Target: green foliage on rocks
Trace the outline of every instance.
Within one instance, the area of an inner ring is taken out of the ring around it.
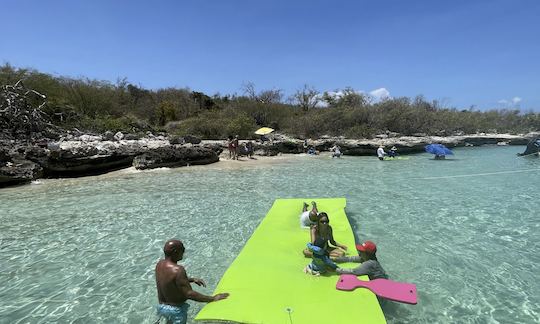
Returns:
[[[518,110],[498,110],[480,111],[471,109],[465,110],[443,107],[437,101],[429,101],[421,96],[414,98],[390,98],[376,103],[367,95],[356,92],[350,88],[342,89],[339,97],[328,93],[321,94],[311,86],[306,85],[284,102],[282,90],[270,90],[256,91],[252,82],[244,85],[244,95],[209,95],[187,89],[170,88],[150,90],[121,79],[115,83],[84,78],[57,77],[30,69],[17,68],[7,64],[0,66],[0,86],[13,84],[22,79],[25,86],[46,95],[47,102],[43,110],[55,124],[61,127],[96,132],[113,131],[136,132],[163,130],[179,135],[194,135],[209,139],[223,139],[230,135],[238,135],[243,138],[253,138],[256,128],[267,126],[296,137],[317,137],[322,135],[343,136],[351,138],[368,138],[380,133],[391,132],[407,135],[422,133],[428,135],[446,135],[481,132],[520,133],[540,130],[540,114],[532,112],[523,113]]]

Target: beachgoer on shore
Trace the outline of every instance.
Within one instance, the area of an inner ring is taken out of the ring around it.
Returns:
[[[324,249],[324,244],[323,240],[319,239],[316,244],[308,243],[306,248],[312,252],[312,262],[304,268],[304,273],[308,273],[312,275],[318,276],[325,273],[329,271],[335,271],[338,267],[329,257],[327,250]]]
[[[200,286],[206,287],[205,282],[201,279],[188,277],[185,268],[176,262],[182,259],[185,251],[185,247],[181,241],[172,239],[167,241],[163,249],[166,258],[159,261],[155,268],[156,284],[159,303],[157,306],[157,312],[158,316],[166,318],[167,323],[184,324],[187,322],[187,314],[189,306],[186,301],[191,300],[202,302],[211,302],[221,300],[228,297],[229,293],[222,293],[211,296],[204,295],[193,290],[190,283],[194,283]]]
[[[239,146],[239,135],[236,135],[233,140],[233,159],[234,159],[238,160]]]
[[[333,232],[332,228],[329,224],[329,218],[326,212],[321,212],[318,216],[317,224],[312,226],[310,232],[311,239],[311,243],[314,244],[320,240],[322,240],[322,245],[323,249],[327,251],[330,257],[340,257],[344,255],[346,250],[347,250],[347,246],[340,244],[336,242],[333,236]],[[305,248],[303,252],[306,257],[312,257],[313,253],[309,249]]]
[[[377,155],[379,160],[383,161],[384,159],[385,154],[386,156],[386,151],[385,153],[384,148],[381,144],[377,150]]]
[[[309,145],[308,144],[308,140],[306,139],[304,139],[303,146],[304,152],[307,153]]]
[[[313,146],[310,146],[307,152],[307,154],[312,155],[317,155],[317,152]]]
[[[253,159],[254,150],[253,143],[250,139],[245,145],[247,153],[247,156],[251,159]]]
[[[227,141],[229,155],[229,159],[232,159],[233,157],[234,146],[233,142],[233,138],[232,136],[228,136]]]
[[[371,241],[365,241],[364,243],[355,245],[359,255],[357,256],[345,256],[337,257],[333,259],[336,262],[362,262],[357,268],[339,268],[335,271],[339,274],[353,274],[358,276],[367,274],[370,280],[381,278],[388,279],[388,276],[378,261],[376,256],[377,248],[375,244]]]
[[[312,205],[312,209],[308,210],[309,205],[308,204],[304,202],[303,205],[302,213],[300,215],[300,226],[304,228],[309,228],[312,226],[317,224],[318,212],[316,202],[312,201],[311,203]]]

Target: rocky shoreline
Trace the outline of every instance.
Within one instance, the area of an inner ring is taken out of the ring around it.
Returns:
[[[98,136],[85,134],[77,136],[69,135],[54,139],[42,139],[38,141],[26,141],[10,139],[0,140],[0,188],[14,185],[23,184],[42,177],[48,178],[75,177],[100,174],[133,166],[138,169],[148,169],[160,167],[176,167],[214,163],[219,161],[219,156],[227,147],[226,140],[202,140],[189,136],[182,138],[163,135],[156,136],[149,134],[142,138],[111,133]],[[373,139],[351,139],[328,137],[308,141],[317,151],[327,151],[336,143],[340,146],[343,154],[355,156],[364,155],[372,155],[380,144],[388,149],[392,146],[396,146],[401,154],[423,152],[425,145],[432,143],[442,143],[449,147],[470,146],[477,146],[489,144],[525,145],[538,134],[531,133],[524,135],[492,134],[480,134],[442,137],[434,136],[422,136],[396,137],[385,135],[380,135]],[[254,154],[261,156],[274,156],[281,153],[289,153],[296,154],[304,152],[304,140],[277,134],[272,141],[263,143],[254,142]]]

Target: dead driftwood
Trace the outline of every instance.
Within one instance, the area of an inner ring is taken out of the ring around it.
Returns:
[[[48,115],[42,109],[47,103],[46,96],[34,90],[26,88],[20,79],[15,85],[2,85],[0,89],[0,128],[4,134],[16,138],[33,136],[37,133],[58,128],[51,124]]]

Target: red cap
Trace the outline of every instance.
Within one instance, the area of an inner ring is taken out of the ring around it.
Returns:
[[[377,250],[376,244],[371,241],[365,241],[364,243],[360,244],[356,244],[356,248],[358,251],[365,252],[371,254],[375,254]]]

